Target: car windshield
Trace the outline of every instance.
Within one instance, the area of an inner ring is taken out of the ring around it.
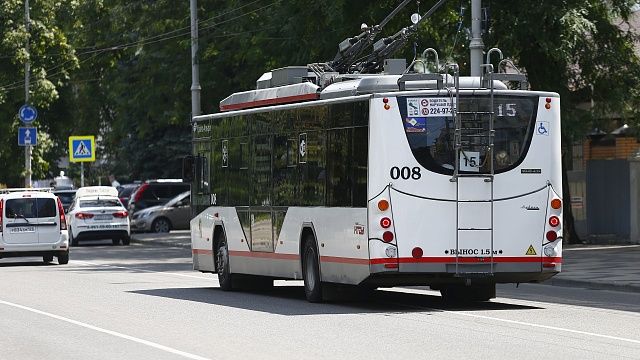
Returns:
[[[181,201],[187,205],[189,202],[190,196],[190,192],[185,192],[181,194],[168,201],[166,204],[166,206],[173,206],[177,203]]]
[[[74,198],[75,194],[75,192],[54,192],[55,195],[59,197],[62,203],[67,203],[67,204],[72,202]]]
[[[122,187],[119,189],[119,193],[118,196],[121,197],[129,197],[133,191],[138,187],[136,186],[125,186],[127,187]]]
[[[18,199],[10,199],[6,201],[5,209],[5,216],[8,218],[35,218],[56,217],[56,205],[54,199],[48,198],[20,198]]]
[[[82,207],[120,207],[121,205],[120,201],[117,199],[88,199],[86,200],[80,200],[79,204],[81,208]]]

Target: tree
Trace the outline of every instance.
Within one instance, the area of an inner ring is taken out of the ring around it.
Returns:
[[[57,155],[54,149],[57,139],[56,135],[49,131],[59,119],[47,110],[59,99],[58,88],[67,80],[71,70],[77,67],[77,60],[61,26],[69,14],[74,11],[74,1],[65,1],[42,0],[37,2],[37,6],[31,6],[30,17],[30,32],[26,30],[24,18],[24,2],[19,0],[0,0],[0,7],[0,65],[0,142],[13,145],[0,147],[0,165],[3,169],[0,182],[13,186],[23,185],[24,169],[24,149],[17,146],[17,128],[20,124],[16,111],[24,102],[24,64],[28,59],[31,65],[30,94],[30,103],[39,108],[39,116],[34,125],[38,126],[41,141],[34,152],[32,167],[34,178],[44,177],[49,170],[49,165]],[[31,47],[27,53],[25,45],[28,38]]]

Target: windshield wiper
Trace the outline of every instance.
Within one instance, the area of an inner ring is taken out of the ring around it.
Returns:
[[[14,214],[14,219],[19,217],[25,220],[28,225],[30,223],[26,216],[22,214],[16,214],[15,216]]]

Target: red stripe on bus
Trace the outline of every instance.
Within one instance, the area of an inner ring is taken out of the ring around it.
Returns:
[[[321,262],[335,263],[350,264],[363,265],[367,265],[369,264],[369,260],[367,259],[353,258],[342,257],[326,256],[321,256],[320,259]]]
[[[456,257],[423,257],[421,258],[405,257],[403,258],[378,258],[369,260],[371,265],[393,263],[397,261],[401,263],[456,263]],[[538,257],[493,257],[493,263],[533,263],[537,262],[548,263],[554,263],[558,264],[562,263],[562,257],[546,257],[542,258]],[[489,257],[480,258],[472,257],[458,257],[458,263],[487,263],[491,262],[491,258]]]
[[[255,101],[235,104],[223,105],[220,106],[220,110],[223,111],[237,110],[250,108],[269,105],[273,105],[289,103],[298,102],[298,101],[315,100],[319,99],[319,94],[315,93],[311,94],[308,94],[291,96],[276,98]]]
[[[300,259],[299,255],[295,254],[282,254],[278,253],[260,252],[238,251],[231,251],[230,249],[229,254],[231,256],[241,257],[260,258],[274,259],[285,260],[298,260]]]
[[[192,253],[195,254],[212,255],[213,253],[213,251],[212,250],[200,249],[192,249]]]

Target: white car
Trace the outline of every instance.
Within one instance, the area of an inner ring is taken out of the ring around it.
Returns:
[[[79,240],[112,239],[113,245],[117,245],[121,242],[125,245],[129,245],[130,241],[130,222],[127,211],[119,199],[117,189],[113,187],[103,186],[91,186],[81,188],[77,190],[74,201],[70,207],[67,214],[69,221],[69,235],[72,246],[78,245]]]
[[[3,189],[0,198],[0,258],[8,257],[41,256],[46,264],[53,261],[53,256],[57,257],[59,264],[67,264],[69,260],[69,240],[67,226],[67,221],[61,201],[47,189],[40,190],[32,189]]]

